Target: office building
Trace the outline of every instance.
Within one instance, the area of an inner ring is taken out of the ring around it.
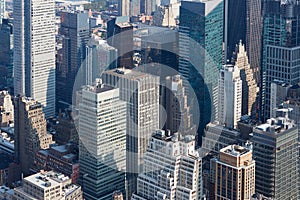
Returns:
[[[134,200],[152,199],[156,200],[198,200],[202,199],[202,161],[195,149],[195,136],[187,136],[180,138],[179,134],[177,133],[172,136],[162,130],[156,130],[150,141],[150,144],[144,157],[144,162],[143,172],[139,174],[138,178],[137,191],[130,199]]]
[[[54,0],[50,0],[43,2],[36,0],[30,2],[23,0],[16,0],[13,5],[14,15],[14,27],[13,31],[14,39],[14,95],[23,95],[27,97],[30,97],[41,103],[44,113],[47,118],[55,115],[55,4]]]
[[[62,42],[62,57],[63,57],[61,66],[57,70],[56,74],[57,78],[56,79],[57,103],[57,107],[63,109],[67,107],[72,104],[73,89],[76,77],[78,71],[81,67],[84,60],[86,56],[86,45],[89,39],[89,32],[88,13],[83,11],[77,10],[67,10],[60,12],[61,22],[60,33],[63,37]]]
[[[59,173],[61,173],[67,175],[72,181],[72,183],[76,183],[78,181],[79,175],[79,166],[78,157],[75,150],[75,146],[69,143],[65,145],[53,146],[52,146],[48,149],[43,149],[36,152],[36,155],[34,160],[34,164],[33,171],[38,172],[41,170],[45,170],[49,171],[54,170]]]
[[[265,124],[262,124],[253,129],[253,136],[252,140],[253,144],[253,156],[256,162],[256,173],[255,178],[256,192],[265,196],[275,199],[299,199],[299,170],[298,129],[294,122],[288,118],[286,113],[285,117],[270,118]]]
[[[98,200],[111,199],[113,192],[117,190],[122,191],[125,195],[125,180],[126,158],[126,102],[120,100],[119,91],[120,89],[105,85],[101,83],[101,79],[98,79],[95,85],[91,86],[85,86],[82,90],[82,97],[81,102],[79,105],[79,135],[80,139],[79,146],[79,164],[83,190],[85,199],[90,200]]]
[[[12,19],[4,19],[1,25],[0,32],[0,39],[1,37],[0,44],[0,72],[1,70],[0,77],[0,86],[1,88],[5,88],[10,92],[8,93],[13,94],[14,91],[13,86],[14,86],[13,79],[13,28]]]
[[[45,116],[42,110],[43,107],[42,104],[30,98],[22,96],[20,97],[15,97],[14,102],[14,114],[15,118],[14,120],[15,154],[15,158],[18,163],[20,163],[21,171],[23,173],[26,175],[30,173],[30,170],[34,162],[34,159],[38,150],[43,149],[48,149],[49,145],[53,143],[51,134],[47,133],[46,126],[46,121]]]
[[[255,79],[257,83],[260,83],[260,76],[261,56],[261,52],[262,32],[262,0],[246,0],[246,41],[245,39],[246,45],[246,49],[248,56],[251,69],[253,69],[255,73]]]
[[[159,77],[152,75],[128,69],[116,69],[114,70],[107,71],[102,75],[103,83],[120,88],[120,99],[127,102],[127,111],[126,116],[127,120],[126,131],[126,165],[127,177],[126,175],[127,183],[127,192],[126,197],[130,199],[132,193],[136,191],[137,183],[136,183],[138,174],[143,170],[143,156],[147,149],[152,133],[159,128]]]
[[[185,87],[190,83],[197,97],[200,110],[201,110],[200,115],[199,132],[202,133],[207,123],[215,120],[217,116],[218,98],[218,85],[219,71],[222,67],[223,49],[223,22],[224,2],[220,0],[205,1],[200,2],[185,1],[181,1],[179,21],[179,73],[187,80],[183,82]],[[191,91],[187,91],[188,96]]]
[[[87,85],[92,85],[95,79],[100,77],[101,75],[105,70],[117,68],[118,50],[115,48],[109,45],[106,40],[104,40],[99,37],[93,34],[91,40],[87,43],[86,48],[85,70],[85,78],[84,83]]]
[[[81,188],[79,185],[72,184],[70,178],[62,174],[58,173],[54,171],[41,171],[41,172],[34,174],[23,179],[23,183],[21,187],[14,188],[14,197],[16,200],[31,199],[41,199],[62,200],[80,200],[83,198]]]
[[[191,134],[192,130],[196,133],[192,126],[193,122],[192,121],[190,108],[187,103],[187,97],[185,93],[185,89],[183,86],[183,82],[179,74],[174,76],[170,76],[166,77],[162,103],[165,109],[166,116],[165,129],[169,130],[173,133],[179,132],[183,134]],[[164,117],[162,116],[159,118],[161,119]]]
[[[0,127],[7,126],[11,126],[9,125],[13,124],[14,118],[14,108],[11,95],[6,91],[0,91]]]
[[[241,115],[242,103],[242,81],[240,77],[240,70],[237,66],[229,65],[225,65],[221,71],[220,70],[219,87],[219,108],[218,110],[219,114],[218,121],[220,124],[224,124],[225,127],[232,128],[237,128],[237,123],[240,119]]]
[[[237,66],[239,68],[240,72],[240,76],[242,80],[242,109],[241,114],[244,115],[255,116],[256,114],[257,102],[256,104],[258,91],[259,90],[258,85],[256,81],[256,72],[257,68],[251,68],[248,57],[247,53],[245,50],[245,45],[242,44],[242,40],[240,42],[236,47],[235,57],[233,61],[233,64]]]
[[[261,74],[261,78],[262,82],[261,87],[261,117],[263,121],[267,120],[270,116],[270,96],[271,84],[275,79],[291,85],[294,85],[300,82],[300,73],[298,60],[300,51],[300,33],[299,35],[300,25],[300,7],[291,1],[282,2],[278,1],[268,1],[264,3],[263,40]]]
[[[178,52],[178,31],[163,27],[158,27],[140,24],[135,32],[135,39],[141,39],[141,44],[142,64],[153,65],[153,67],[158,66],[157,71],[165,71],[164,65],[169,67],[177,71],[178,71],[178,60],[177,56]],[[159,63],[160,65],[156,64]],[[167,74],[170,75],[172,74]]]
[[[118,15],[121,16],[129,16],[130,5],[130,1],[128,0],[118,0]]]
[[[224,0],[224,33],[225,56],[225,62],[224,64],[228,64],[226,61],[230,61],[234,53],[236,44],[238,44],[240,40],[245,41],[246,41],[246,2],[249,0],[242,0],[238,1],[232,0]]]
[[[252,144],[245,144],[248,146],[231,145],[224,148],[220,150],[219,157],[215,162],[214,170],[215,186],[215,199],[227,199],[246,200],[250,200],[251,196],[255,193],[255,162],[252,155]]]
[[[241,134],[239,131],[227,128],[223,126],[216,123],[209,123],[207,125],[202,138],[202,144],[201,149],[203,156],[210,154],[217,155],[221,149],[227,147],[228,145],[237,144],[241,143]]]
[[[117,65],[118,67],[133,68],[133,25],[129,22],[129,18],[127,17],[116,17],[118,18],[111,19],[107,24],[108,33],[107,34],[108,38],[107,40],[109,45],[113,46],[114,47],[118,50],[118,58]]]

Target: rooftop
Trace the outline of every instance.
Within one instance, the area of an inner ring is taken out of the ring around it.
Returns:
[[[149,77],[154,77],[154,75],[152,75],[141,72],[134,70],[122,68],[118,68],[118,69],[109,70],[104,72],[104,74],[108,74],[116,76],[122,78],[122,77],[133,80],[138,80],[142,78]]]
[[[294,127],[295,127],[294,121],[286,117],[276,117],[278,118],[274,118],[268,119],[266,123],[259,125],[254,129],[257,129],[265,132],[274,133],[280,133],[290,129]]]
[[[222,152],[229,155],[236,157],[242,156],[243,155],[249,152],[251,152],[251,150],[249,148],[240,146],[238,145],[230,145],[220,150],[220,152]]]

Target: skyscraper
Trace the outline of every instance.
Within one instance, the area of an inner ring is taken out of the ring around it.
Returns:
[[[285,117],[271,118],[264,124],[262,124],[253,129],[253,136],[252,140],[253,144],[253,156],[256,162],[256,192],[262,194],[267,197],[270,197],[274,199],[299,199],[299,166],[298,135],[298,129],[294,122],[287,117],[287,114]]]
[[[238,0],[240,1],[232,0],[224,0],[225,5],[224,12],[224,32],[225,54],[225,59],[230,61],[235,50],[235,46],[240,40],[245,41],[246,41],[246,0]],[[227,64],[226,61],[225,64]]]
[[[14,7],[14,82],[14,95],[24,95],[28,97],[31,97],[40,102],[43,107],[44,112],[47,117],[55,115],[55,8],[55,4],[54,0],[48,0],[44,1],[34,0],[30,2],[22,0],[16,0],[13,5]]]
[[[164,93],[163,105],[165,108],[167,116],[165,125],[165,129],[170,130],[172,134],[173,133],[179,132],[183,134],[191,134],[192,124],[193,123],[191,117],[190,108],[187,103],[187,97],[185,93],[185,89],[183,86],[182,80],[179,74],[175,76],[170,76],[166,77],[166,85]],[[195,134],[195,129],[194,132]]]
[[[86,48],[86,52],[85,67],[84,71],[85,75],[83,78],[85,79],[83,82],[88,85],[94,84],[93,83],[95,79],[100,77],[101,75],[105,70],[117,68],[117,63],[118,53],[117,49],[109,45],[106,40],[104,40],[99,37],[93,34],[91,40],[87,43]]]
[[[255,74],[255,79],[257,83],[260,83],[260,75],[261,57],[261,53],[262,31],[262,0],[246,0],[246,41],[245,39],[246,45],[246,50],[248,54],[249,62],[252,69],[254,70]]]
[[[138,178],[137,193],[133,195],[132,200],[150,199],[161,200],[192,200],[190,199],[198,200],[202,199],[202,161],[195,149],[195,136],[186,136],[180,139],[178,132],[172,136],[169,135],[162,130],[156,130],[151,139],[149,147],[144,157],[144,162],[143,172],[139,174]]]
[[[218,84],[219,70],[222,66],[223,22],[223,18],[224,4],[222,0],[214,0],[210,1],[204,1],[200,2],[184,1],[181,2],[179,19],[180,23],[179,30],[179,72],[185,79],[189,81],[197,96],[200,109],[200,118],[199,131],[203,132],[206,124],[210,121],[215,119],[217,114],[218,88]],[[187,81],[184,81],[184,86],[187,86]],[[190,90],[186,92],[189,94]]]
[[[0,39],[1,37],[0,44],[0,68],[1,72],[0,79],[0,87],[5,88],[11,93],[9,94],[13,94],[13,85],[14,87],[13,78],[13,46],[14,48],[13,41],[13,24],[11,19],[4,19],[1,25],[0,32]]]
[[[237,123],[240,119],[241,115],[242,101],[242,81],[240,77],[240,69],[236,66],[229,65],[225,65],[223,69],[220,71],[219,86],[219,110],[218,108],[219,115],[218,119],[219,123],[223,124],[227,127],[232,128],[237,128]]]
[[[127,173],[126,177],[127,183],[127,193],[126,197],[130,199],[132,193],[136,191],[138,174],[143,170],[143,156],[147,149],[152,133],[159,128],[159,77],[152,75],[132,70],[119,68],[119,69],[110,70],[103,73],[102,77],[103,79],[103,83],[120,89],[120,99],[127,102],[127,111],[126,116],[127,120],[126,137],[126,169]]]
[[[251,196],[255,193],[255,162],[252,156],[252,147],[249,143],[248,146],[231,145],[224,148],[220,150],[219,158],[215,162],[214,170],[215,195],[215,199],[227,199],[246,200],[250,200]]]
[[[73,89],[75,80],[77,73],[81,66],[85,58],[86,54],[86,45],[89,39],[89,32],[88,13],[83,11],[65,10],[60,13],[61,17],[61,26],[60,33],[63,37],[63,50],[62,57],[63,55],[62,65],[57,71],[57,77],[56,81],[57,87],[57,108],[64,108],[68,105],[72,105],[72,101]]]
[[[15,140],[15,157],[18,163],[20,163],[22,173],[28,175],[33,164],[36,152],[41,149],[47,149],[52,142],[52,134],[47,133],[46,126],[46,121],[45,116],[42,110],[43,106],[38,102],[31,98],[23,97],[15,97],[14,102],[14,107],[15,109],[14,114],[15,118],[14,122]]]
[[[244,115],[250,115],[255,116],[256,112],[257,104],[259,102],[256,102],[257,98],[258,88],[259,90],[256,80],[256,76],[255,76],[257,68],[251,68],[248,58],[247,53],[245,50],[245,46],[242,44],[242,40],[236,47],[235,57],[233,63],[234,64],[238,67],[240,71],[240,75],[242,82],[242,109],[241,114]]]
[[[261,116],[262,120],[267,120],[270,116],[270,95],[271,83],[276,79],[292,85],[294,85],[300,82],[300,69],[299,71],[300,64],[296,61],[299,59],[300,47],[300,9],[299,5],[295,4],[291,1],[287,1],[282,3],[279,1],[268,1],[264,3],[263,40],[262,62],[261,69],[261,78],[262,82],[261,87]]]
[[[82,98],[79,107],[79,134],[80,138],[79,151],[79,163],[83,189],[85,198],[89,200],[99,200],[110,199],[115,190],[121,190],[125,195],[125,179],[126,157],[126,102],[120,100],[119,89],[109,86],[101,84],[101,80],[96,81],[100,81],[93,86],[85,86],[82,90]]]
[[[11,97],[11,95],[6,91],[0,91],[0,127],[3,127],[8,126],[11,124],[13,124],[14,118],[14,108],[13,103]]]

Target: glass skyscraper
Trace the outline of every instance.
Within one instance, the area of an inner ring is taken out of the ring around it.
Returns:
[[[205,126],[209,121],[214,120],[217,114],[218,86],[219,71],[222,65],[223,51],[223,18],[224,4],[222,0],[213,0],[211,1],[195,2],[183,1],[181,2],[179,22],[180,20],[179,33],[179,73],[185,78],[184,85],[187,86],[187,80],[191,85],[197,97],[200,110],[200,117],[199,130],[200,134],[204,130]]]
[[[267,120],[270,116],[270,89],[272,81],[276,80],[283,81],[292,85],[297,84],[300,80],[300,66],[299,62],[300,42],[300,6],[290,2],[282,3],[279,1],[269,1],[264,3],[263,35],[263,49],[262,54],[261,77],[262,82],[261,87],[261,110],[260,112],[262,120]]]

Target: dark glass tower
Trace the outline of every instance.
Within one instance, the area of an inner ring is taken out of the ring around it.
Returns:
[[[89,39],[89,24],[87,23],[88,19],[88,13],[79,11],[62,11],[61,14],[61,26],[60,33],[63,37],[62,42],[62,57],[63,57],[61,65],[57,67],[56,76],[57,107],[57,109],[64,108],[68,105],[72,104],[73,87],[77,73],[84,59],[86,54],[85,49],[86,44]]]
[[[222,60],[223,28],[223,18],[224,4],[222,0],[212,0],[214,1],[200,2],[194,2],[182,1],[181,4],[179,21],[180,19],[179,36],[179,72],[185,80],[183,82],[186,87],[189,82],[197,97],[197,101],[199,105],[200,113],[200,120],[198,132],[202,133],[206,125],[209,121],[214,120],[217,113],[217,102],[218,92],[217,87],[219,74],[219,70],[222,65]],[[190,89],[187,89],[188,101],[193,101],[190,97]]]
[[[230,61],[232,57],[232,55],[235,50],[236,45],[238,44],[241,39],[244,42],[246,42],[246,0],[225,0],[224,25],[224,40],[226,47],[227,48],[225,53],[226,57],[226,59]]]
[[[298,1],[282,3],[279,1],[266,1],[264,5],[263,34],[263,38],[261,74],[261,110],[260,112],[262,120],[268,119],[270,115],[270,96],[271,82],[275,80],[283,81],[292,85],[297,84],[300,80],[300,66],[299,62],[300,42],[300,6],[296,2]]]

